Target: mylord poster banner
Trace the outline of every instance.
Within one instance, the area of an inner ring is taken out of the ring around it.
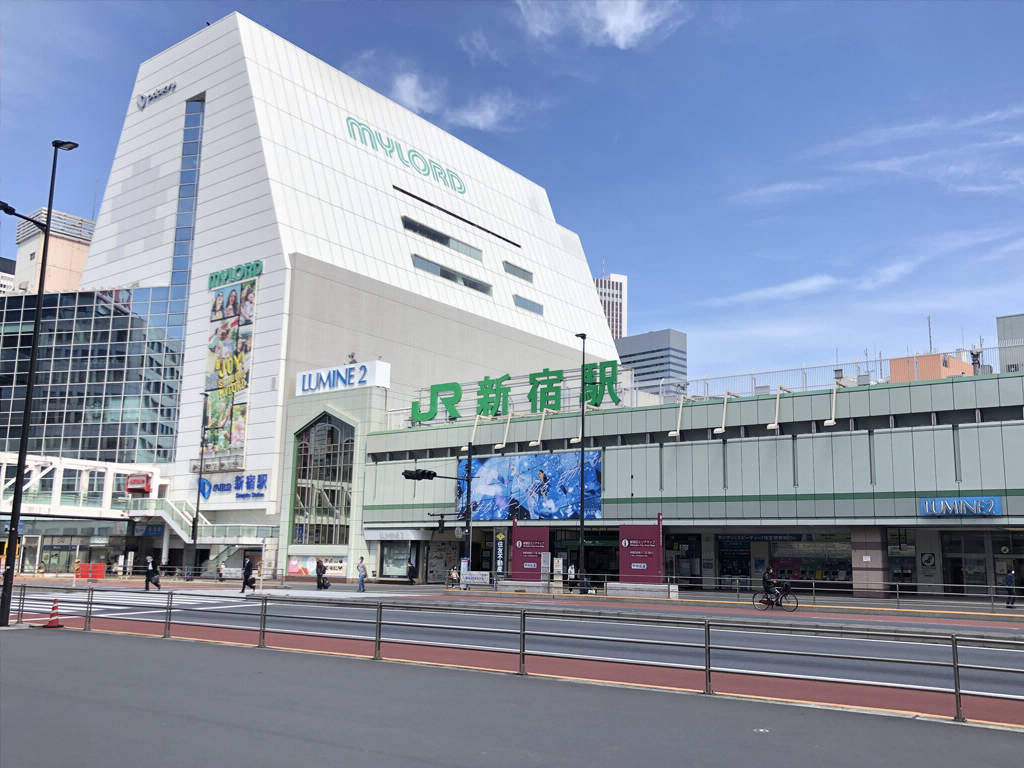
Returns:
[[[246,433],[249,387],[253,350],[253,327],[257,294],[257,283],[255,278],[232,284],[224,284],[216,278],[223,273],[216,273],[210,277],[211,294],[204,390],[208,393],[205,418],[205,449],[216,454],[244,454]],[[259,274],[255,269],[224,270],[232,274]]]
[[[558,520],[579,519],[580,489],[580,457],[578,451],[571,451],[473,459],[472,505],[474,521],[512,520]],[[602,515],[601,504],[602,454],[601,450],[588,450],[584,456],[584,504],[586,519],[600,519]],[[464,506],[465,480],[459,480],[457,490],[457,509]],[[457,475],[462,479],[466,473],[466,459],[460,459]]]
[[[549,551],[549,529],[545,527],[522,527],[518,526],[513,529],[512,535],[510,571],[510,579],[516,581],[540,581],[542,577],[542,554]]]
[[[619,530],[620,545],[619,558],[620,581],[636,583],[661,583],[663,568],[661,529],[657,524],[647,524],[645,525],[620,525]]]

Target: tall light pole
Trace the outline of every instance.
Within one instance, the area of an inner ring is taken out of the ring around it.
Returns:
[[[585,415],[586,411],[585,386],[585,355],[586,333],[577,333],[576,337],[582,339],[582,352],[580,392],[581,419],[580,428],[580,469],[579,492],[579,536],[578,559],[578,573],[584,569],[584,524],[585,518],[584,499],[585,437]],[[579,581],[582,585],[582,575]]]
[[[192,573],[194,579],[197,575],[198,563],[198,543],[197,539],[199,514],[202,492],[202,486],[204,467],[207,426],[208,392],[202,391],[203,403],[201,418],[200,451],[200,457],[199,474],[197,482],[197,493],[195,509],[191,527],[192,549]]]
[[[17,213],[13,207],[0,200],[0,212],[28,221],[43,231],[44,237],[37,291],[35,315],[31,340],[29,366],[26,382],[15,484],[13,495],[3,583],[0,593],[0,626],[8,626],[13,589],[23,492],[25,478],[34,384],[37,365],[39,330],[43,306],[48,249],[50,236],[58,150],[71,151],[79,145],[72,141],[53,140],[53,156],[46,221],[42,223],[32,218]]]

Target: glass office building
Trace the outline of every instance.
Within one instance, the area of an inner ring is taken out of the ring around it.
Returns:
[[[110,462],[168,462],[174,460],[185,320],[185,286],[52,294],[45,295],[39,325],[38,371],[35,385],[28,452]],[[31,340],[36,314],[35,295],[0,296],[0,444],[5,451],[18,451]]]

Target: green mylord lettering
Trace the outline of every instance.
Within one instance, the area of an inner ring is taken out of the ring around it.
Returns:
[[[261,275],[263,270],[263,263],[260,259],[250,262],[214,272],[209,275],[208,282],[208,289],[214,289],[232,282],[236,282],[255,278]]]

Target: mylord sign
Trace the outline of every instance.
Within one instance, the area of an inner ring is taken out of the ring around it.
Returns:
[[[981,497],[936,497],[919,499],[919,515],[923,517],[985,517],[1002,515],[1002,498],[995,496],[983,496]]]
[[[261,275],[263,270],[263,261],[257,260],[214,272],[209,275],[208,282],[208,288],[211,289],[217,288],[230,283],[253,279]]]
[[[390,387],[390,363],[378,360],[364,363],[350,363],[343,365],[302,372],[296,375],[296,396],[300,396],[367,387]]]
[[[459,194],[465,194],[466,188],[462,179],[457,173],[425,155],[415,148],[404,148],[398,140],[389,137],[380,131],[350,116],[345,120],[350,138],[378,152],[382,152],[407,167]]]

